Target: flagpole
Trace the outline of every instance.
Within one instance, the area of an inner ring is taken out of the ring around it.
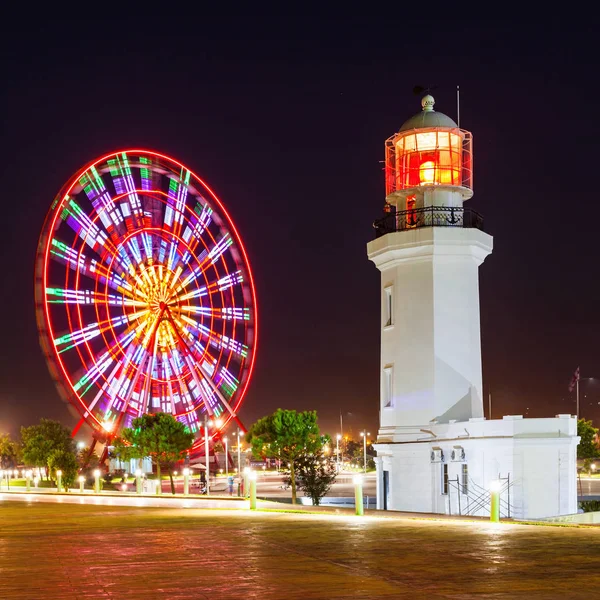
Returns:
[[[577,420],[579,420],[579,412],[580,408],[579,399],[579,377],[577,377],[576,386],[577,407],[576,408]]]
[[[490,391],[489,393],[489,412],[488,417],[490,421],[492,418],[492,395]]]

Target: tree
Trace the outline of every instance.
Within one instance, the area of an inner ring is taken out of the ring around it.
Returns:
[[[71,436],[70,430],[59,422],[48,419],[41,419],[39,425],[35,425],[21,428],[22,452],[22,457],[25,464],[29,466],[44,467],[49,467],[48,460],[51,454],[57,450],[74,453],[74,442]]]
[[[115,451],[123,460],[150,457],[157,470],[157,479],[161,482],[161,465],[166,466],[170,479],[172,493],[175,494],[175,490],[172,472],[173,464],[182,458],[191,447],[195,436],[179,421],[169,414],[164,413],[146,414],[132,421],[132,428],[122,429],[121,438],[114,442]]]
[[[317,411],[305,411],[299,413],[293,410],[278,409],[271,415],[262,418],[252,425],[246,436],[246,441],[252,445],[252,452],[255,458],[265,457],[278,459],[283,462],[283,467],[288,467],[290,471],[290,481],[292,489],[292,503],[296,504],[296,463],[302,457],[320,452],[327,438],[320,436],[317,424]]]
[[[48,466],[52,479],[56,480],[56,470],[62,470],[62,480],[66,490],[74,485],[78,471],[79,466],[75,452],[59,449],[52,452],[48,458]]]
[[[78,451],[76,456],[80,471],[81,470],[93,470],[99,467],[100,459],[96,451],[92,451],[90,454],[90,447],[84,447]]]
[[[598,442],[598,429],[594,427],[591,420],[579,419],[578,421],[577,434],[581,439],[577,449],[577,459],[592,459],[600,457],[600,450]]]
[[[8,434],[2,434],[0,437],[0,469],[14,469],[18,463],[20,454],[18,444],[12,440]]]
[[[296,466],[296,471],[297,485],[306,495],[312,499],[314,505],[318,506],[322,497],[324,497],[329,491],[336,478],[336,465],[334,460],[330,457],[326,457],[322,451],[315,452],[317,453],[305,455],[298,459]],[[291,484],[291,476],[287,475],[285,481],[288,485]]]

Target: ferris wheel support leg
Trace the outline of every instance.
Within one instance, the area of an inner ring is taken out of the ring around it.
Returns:
[[[107,439],[106,443],[99,461],[99,467],[104,470],[108,470],[108,468],[105,463],[108,457],[108,448],[111,441],[110,439]]]
[[[86,418],[82,417],[73,429],[71,435],[73,437],[75,437],[77,434],[79,430],[85,421],[85,419]]]

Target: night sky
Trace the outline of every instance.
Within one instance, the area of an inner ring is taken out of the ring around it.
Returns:
[[[567,392],[568,379],[580,364],[582,377],[599,377],[598,238],[600,211],[596,178],[600,127],[597,115],[599,60],[594,25],[534,21],[520,23],[436,19],[436,25],[407,15],[280,17],[253,14],[215,17],[162,7],[160,14],[149,11],[81,19],[19,15],[5,19],[2,43],[2,232],[0,239],[3,273],[1,312],[3,341],[0,365],[0,430],[12,431],[45,417],[76,423],[56,392],[39,347],[35,316],[33,276],[37,240],[46,212],[59,189],[81,166],[104,153],[133,146],[159,150],[181,161],[207,181],[227,207],[246,246],[255,277],[259,311],[259,340],[256,369],[240,414],[246,425],[278,408],[318,409],[322,428],[336,434],[342,410],[345,431],[376,430],[378,418],[380,303],[379,271],[366,258],[366,244],[373,236],[372,221],[381,215],[384,201],[383,141],[420,109],[420,98],[411,92],[415,85],[435,86],[436,109],[456,118],[455,86],[461,87],[461,126],[474,133],[474,198],[466,204],[484,215],[486,230],[494,236],[494,252],[480,268],[484,396],[493,393],[494,415],[552,416],[575,411],[574,395]],[[600,382],[582,381],[582,415],[600,420]]]

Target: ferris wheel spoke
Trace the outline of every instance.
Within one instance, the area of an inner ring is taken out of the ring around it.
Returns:
[[[114,158],[107,160],[110,173],[116,193],[120,196],[127,198],[120,203],[120,210],[124,218],[125,224],[128,231],[132,231],[142,226],[143,220],[143,212],[141,203],[132,174],[129,158],[126,152],[117,154]],[[149,177],[151,185],[151,174],[147,168],[142,168],[142,190],[147,183]],[[141,157],[140,161],[144,164],[150,164],[149,158]]]
[[[117,273],[110,270],[103,264],[83,254],[76,251],[54,237],[51,241],[51,246],[50,253],[53,259],[59,263],[67,265],[70,269],[78,272],[95,283],[99,282],[107,285],[119,293],[132,297],[133,289],[128,280]]]
[[[185,315],[181,315],[181,319],[189,326],[193,328],[193,332],[197,334],[198,339],[204,339],[207,343],[223,350],[231,352],[245,359],[248,354],[248,346],[238,341],[233,338],[213,331],[206,326]],[[190,329],[182,326],[182,329]]]
[[[186,204],[191,173],[187,170],[182,168],[179,177],[172,175],[169,178],[169,184],[167,196],[167,202],[164,217],[164,225],[177,236],[179,235],[184,218],[184,210]]]
[[[89,290],[80,290],[60,288],[47,288],[46,291],[47,296],[52,298],[47,301],[51,304],[70,304],[85,305],[102,304],[110,306],[123,306],[146,307],[147,303],[140,300],[135,300],[126,296],[111,294],[104,294]]]
[[[225,233],[209,252],[205,250],[198,256],[197,265],[189,270],[186,274],[181,284],[174,290],[179,293],[186,288],[191,283],[197,279],[209,266],[216,264],[233,243],[233,241],[229,233]]]
[[[116,328],[141,318],[150,311],[146,309],[129,315],[123,315],[99,322],[93,323],[81,329],[69,333],[59,337],[54,340],[54,344],[58,352],[62,353],[94,338],[111,329]]]
[[[246,321],[250,320],[250,309],[246,307],[213,307],[205,306],[186,305],[182,306],[179,306],[179,311],[195,315],[199,315],[210,318],[228,321]]]
[[[102,178],[93,165],[88,172],[83,175],[79,182],[83,188],[87,196],[104,227],[115,244],[118,245],[120,231],[123,227],[124,220],[124,216],[119,207],[115,202],[106,187]]]
[[[192,213],[191,211],[190,222],[184,230],[182,237],[185,243],[187,243],[191,252],[194,252],[198,244],[202,242],[202,237],[204,232],[210,225],[212,218],[213,211],[208,204],[202,205],[199,201]]]

